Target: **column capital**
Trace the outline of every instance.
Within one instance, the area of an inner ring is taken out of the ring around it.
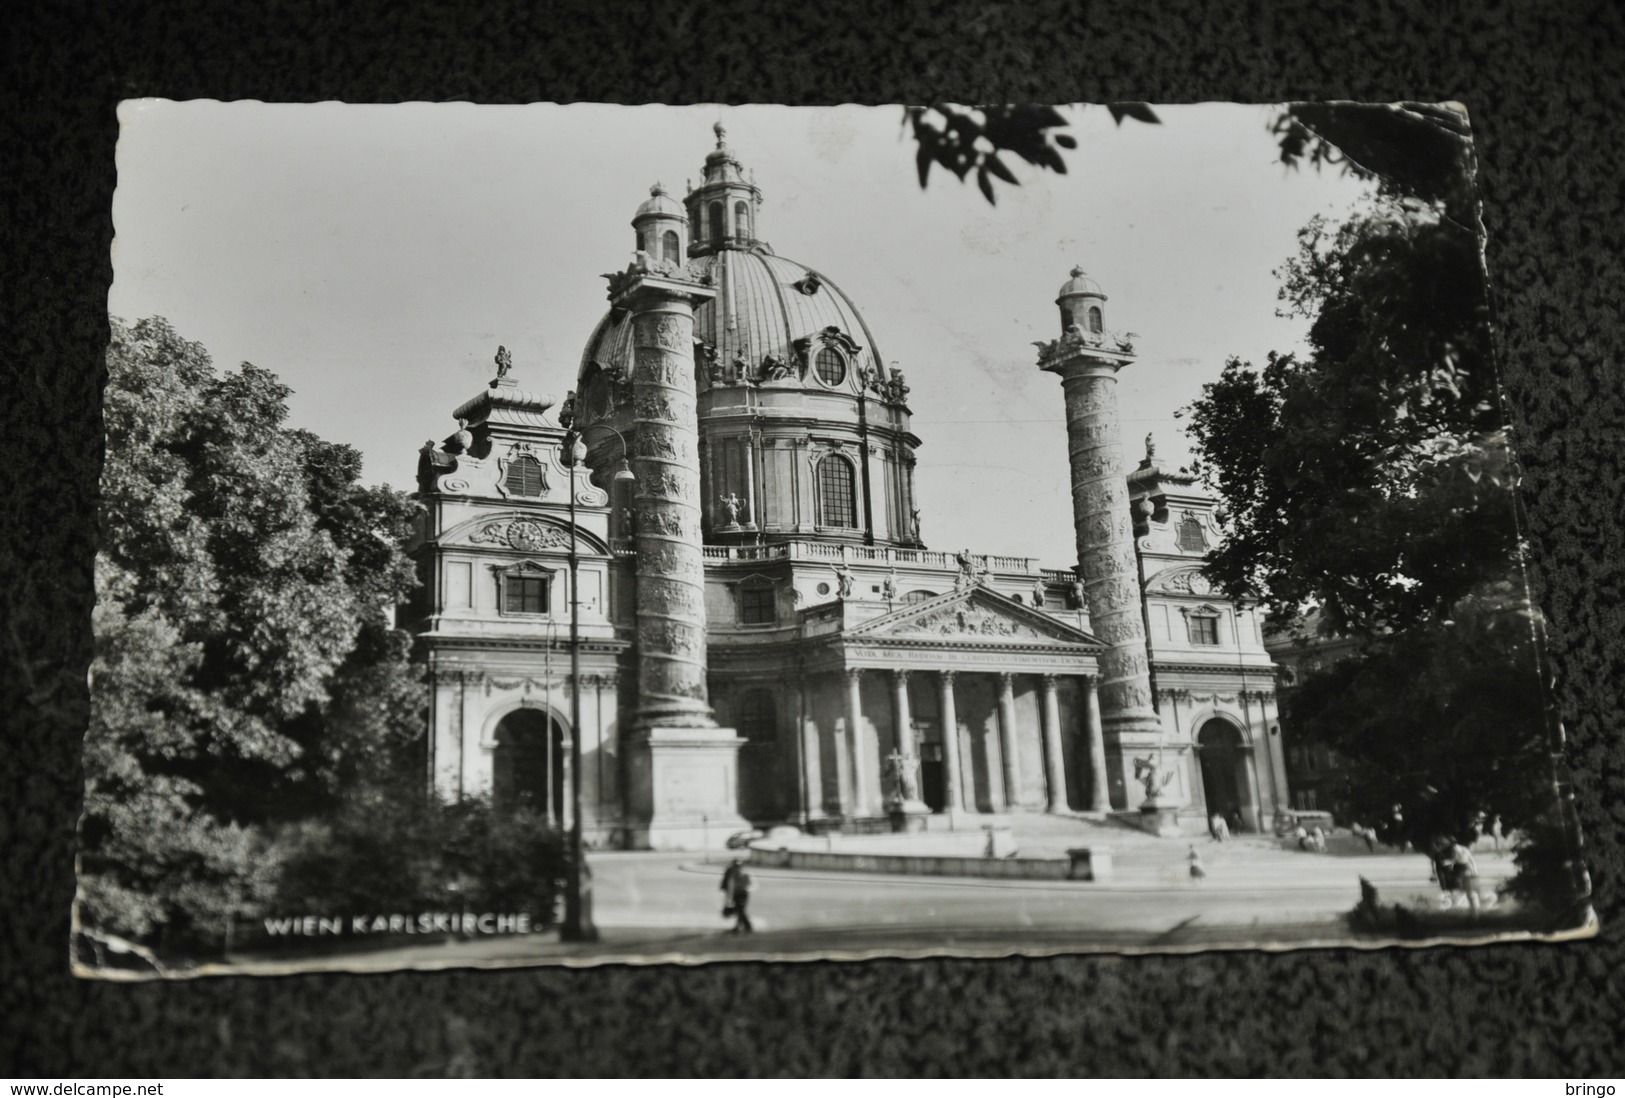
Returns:
[[[940,681],[945,684],[952,684],[959,673],[957,670],[949,669],[945,669],[937,671]]]
[[[860,681],[864,671],[864,668],[854,667],[843,668],[843,674],[849,684]]]
[[[1056,687],[1061,676],[1058,672],[1043,672],[1041,677],[1044,687],[1047,691],[1053,691]]]
[[[895,683],[900,686],[906,684],[911,673],[911,669],[903,668],[895,668],[891,670],[891,674]]]
[[[997,671],[996,673],[1001,689],[1011,689],[1013,682],[1014,672],[1010,671]]]

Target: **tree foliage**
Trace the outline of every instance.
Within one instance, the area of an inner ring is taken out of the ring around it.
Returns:
[[[1282,268],[1284,312],[1310,319],[1307,356],[1272,353],[1262,369],[1233,358],[1187,412],[1201,470],[1223,498],[1231,533],[1210,559],[1209,572],[1230,591],[1263,594],[1280,619],[1314,602],[1333,631],[1342,634],[1401,629],[1444,613],[1485,579],[1504,577],[1514,565],[1515,533],[1509,457],[1499,411],[1477,237],[1419,203],[1382,199],[1376,208],[1334,229],[1318,217],[1299,233],[1299,252]]]
[[[1552,781],[1549,721],[1537,657],[1538,617],[1529,605],[1519,560],[1512,461],[1498,397],[1465,117],[1447,107],[1294,106],[1275,125],[1286,163],[1336,164],[1380,183],[1368,207],[1336,226],[1317,217],[1299,233],[1299,251],[1280,270],[1282,314],[1309,319],[1306,352],[1269,355],[1261,369],[1233,357],[1187,411],[1199,471],[1222,499],[1229,533],[1208,558],[1207,570],[1231,595],[1264,598],[1277,626],[1291,625],[1310,607],[1326,632],[1357,638],[1355,653],[1303,678],[1283,713],[1294,733],[1335,747],[1344,764],[1346,806],[1357,816],[1376,821],[1401,804],[1414,842],[1460,832],[1482,811],[1531,836],[1551,833]],[[1520,851],[1520,882],[1577,880],[1566,864],[1576,848],[1535,842]]]
[[[105,411],[107,446],[102,491],[92,710],[86,745],[87,789],[81,848],[83,913],[87,923],[139,938],[161,929],[190,936],[218,932],[230,912],[248,912],[271,893],[267,826],[332,804],[349,784],[389,772],[393,745],[419,735],[418,706],[404,636],[392,629],[387,612],[413,585],[411,568],[399,548],[416,506],[399,492],[359,486],[359,454],[285,427],[287,389],[271,373],[249,365],[218,375],[202,346],[183,340],[164,320],[112,324]]]
[[[980,191],[990,204],[996,203],[995,179],[1017,186],[1020,182],[1004,158],[1007,153],[1033,166],[1063,174],[1068,170],[1061,151],[1077,148],[1076,138],[1059,131],[1069,123],[1055,107],[1037,104],[1012,104],[976,107],[949,104],[905,108],[905,117],[916,143],[916,165],[921,188],[926,187],[933,163],[953,172],[961,181],[974,172]],[[1107,109],[1118,126],[1126,117],[1154,125],[1161,121],[1146,103],[1109,104]]]

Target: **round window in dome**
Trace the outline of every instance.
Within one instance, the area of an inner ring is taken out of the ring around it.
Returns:
[[[816,356],[815,367],[818,378],[824,384],[832,387],[841,385],[846,377],[846,364],[841,354],[832,348],[823,348]]]

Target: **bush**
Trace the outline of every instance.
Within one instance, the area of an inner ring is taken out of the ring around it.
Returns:
[[[278,904],[280,911],[342,916],[396,912],[453,911],[529,912],[534,926],[550,925],[567,866],[564,835],[548,821],[529,809],[496,810],[484,796],[446,804],[430,796],[377,793],[351,802],[328,818],[291,827],[284,834]]]

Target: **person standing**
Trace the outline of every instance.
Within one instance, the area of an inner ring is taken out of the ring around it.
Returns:
[[[721,887],[725,897],[724,917],[733,916],[736,921],[731,933],[751,933],[754,929],[747,914],[752,882],[742,859],[735,858],[723,875]]]
[[[1200,853],[1194,845],[1189,847],[1188,859],[1189,863],[1189,874],[1193,883],[1200,882],[1208,876]]]

